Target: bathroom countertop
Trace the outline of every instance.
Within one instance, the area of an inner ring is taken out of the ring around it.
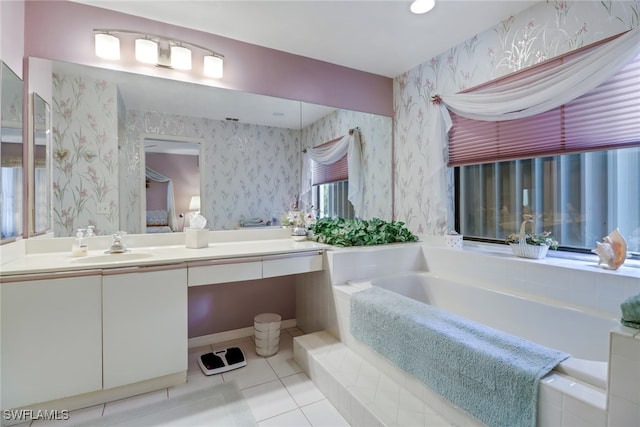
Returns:
[[[90,250],[87,256],[81,257],[73,257],[70,252],[57,252],[25,254],[24,256],[0,266],[0,278],[18,275],[107,269],[125,267],[139,267],[199,261],[233,259],[251,257],[263,257],[275,255],[322,251],[330,246],[312,241],[305,241],[297,242],[288,238],[281,239],[211,243],[206,247],[197,249],[187,248],[183,245],[169,245],[142,247],[132,247],[129,252],[133,257],[118,259],[118,255],[105,255],[104,248],[97,250]],[[96,257],[96,262],[91,261],[91,257]],[[141,254],[137,259],[134,254]],[[108,258],[114,257],[113,262]]]

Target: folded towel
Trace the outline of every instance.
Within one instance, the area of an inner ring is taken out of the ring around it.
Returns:
[[[245,220],[241,220],[240,222],[240,226],[243,227],[255,227],[264,226],[268,225],[265,221],[259,218],[253,218],[251,219]]]
[[[350,330],[355,337],[408,373],[420,380],[431,389],[491,427],[534,427],[536,423],[538,388],[539,380],[569,355],[502,332],[434,307],[378,287],[372,287],[353,294],[351,298]]]
[[[636,295],[628,298],[624,301],[620,305],[622,313],[621,323],[626,326],[638,329],[640,329],[640,294]]]

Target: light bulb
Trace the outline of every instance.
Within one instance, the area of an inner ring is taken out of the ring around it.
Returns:
[[[223,66],[224,62],[223,57],[216,55],[208,55],[204,57],[204,74],[209,77],[216,78],[223,78]]]
[[[416,0],[411,4],[410,9],[414,14],[423,14],[429,12],[435,5],[435,0]]]
[[[155,41],[148,39],[135,39],[135,54],[136,60],[144,63],[153,64],[157,64],[158,60],[158,45]]]
[[[97,56],[103,58],[112,60],[116,60],[120,59],[120,44],[118,38],[110,34],[103,33],[95,34],[95,52]]]
[[[180,46],[171,46],[171,66],[176,69],[186,70],[190,70],[192,67],[192,54],[190,49]]]

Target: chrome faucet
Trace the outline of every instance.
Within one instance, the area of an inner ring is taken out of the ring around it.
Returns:
[[[124,232],[119,231],[113,234],[113,240],[110,249],[104,252],[107,254],[112,254],[123,253],[128,252],[128,250],[125,246],[122,241],[122,233]]]

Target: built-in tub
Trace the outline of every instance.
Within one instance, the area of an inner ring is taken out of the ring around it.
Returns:
[[[336,292],[350,294],[371,286],[377,286],[443,309],[461,316],[548,347],[570,353],[572,357],[561,363],[548,377],[547,383],[560,378],[571,386],[582,384],[589,395],[593,390],[600,395],[594,400],[600,402],[596,406],[601,412],[606,410],[607,369],[609,349],[609,332],[619,324],[617,320],[603,315],[545,299],[514,294],[500,290],[460,283],[426,272],[413,272],[377,277],[362,281],[349,281],[346,287],[336,287]],[[540,405],[544,399],[539,402],[538,418],[542,417]],[[542,388],[547,385],[543,377]],[[550,425],[547,421],[538,425]],[[344,317],[347,313],[339,313]]]
[[[570,359],[562,363],[558,370],[602,389],[606,388],[607,361],[609,352],[609,333],[618,323],[617,319],[604,317],[598,314],[540,299],[535,300],[497,290],[460,283],[425,272],[411,272],[398,275],[374,278],[368,282],[373,286],[377,286],[448,311],[483,324],[526,339],[547,347],[563,351],[572,355]]]

